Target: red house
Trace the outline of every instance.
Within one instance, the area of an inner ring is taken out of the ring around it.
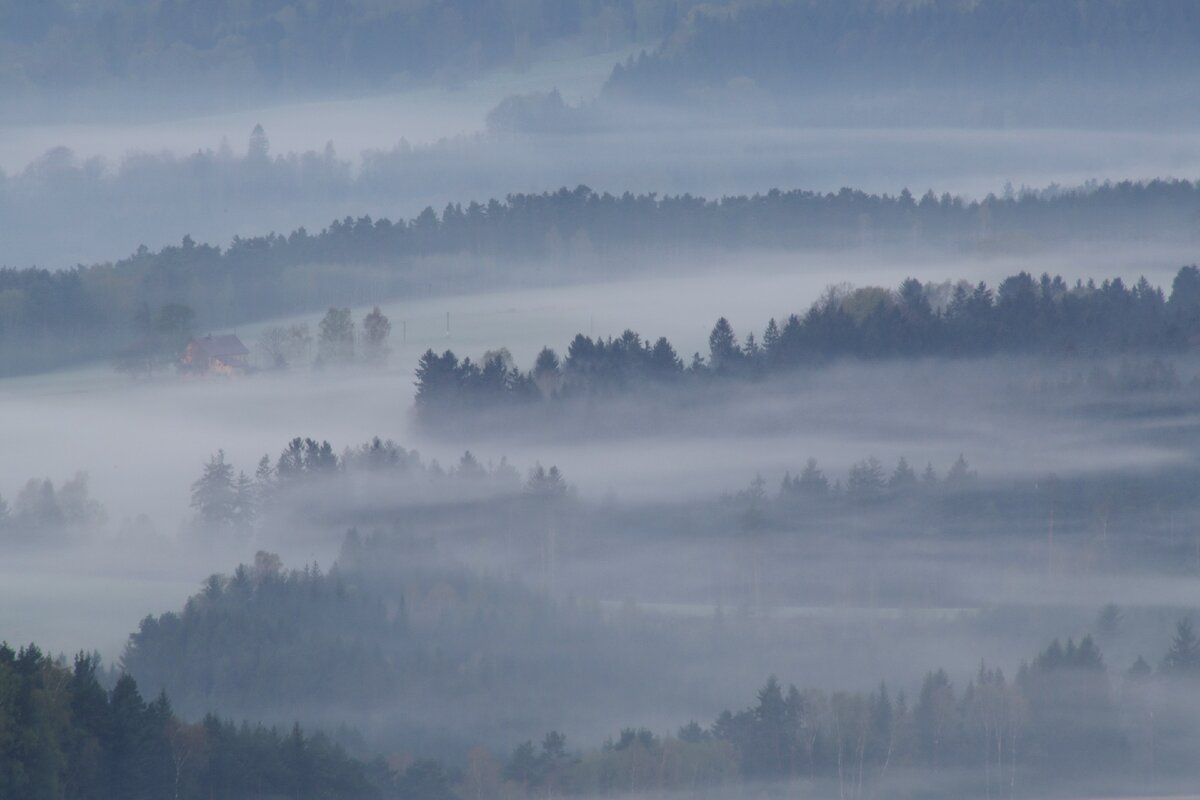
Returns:
[[[180,362],[181,371],[192,374],[208,374],[231,375],[243,373],[248,369],[248,350],[236,335],[210,335],[200,338],[193,338],[186,347]]]

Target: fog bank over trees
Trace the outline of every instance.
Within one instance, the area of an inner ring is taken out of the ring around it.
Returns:
[[[122,257],[143,244],[154,251],[189,236],[210,245],[303,227],[316,231],[334,219],[416,217],[429,205],[440,215],[447,205],[502,200],[509,194],[539,194],[586,184],[601,193],[718,198],[797,189],[833,194],[846,187],[874,195],[898,195],[906,186],[918,201],[928,190],[981,202],[990,192],[1000,197],[1047,189],[1060,192],[1097,183],[1195,177],[1200,171],[1200,138],[1189,132],[1032,129],[989,130],[762,126],[737,121],[721,127],[675,118],[573,133],[485,131],[482,106],[477,119],[455,118],[423,134],[405,122],[407,103],[390,104],[386,113],[365,100],[359,106],[299,109],[291,114],[247,115],[213,133],[176,142],[175,125],[153,126],[137,134],[144,143],[113,148],[87,144],[105,136],[85,133],[60,139],[53,130],[38,135],[36,147],[11,163],[0,162],[0,205],[7,244],[3,264],[60,268]],[[330,127],[309,124],[308,116],[362,120]],[[249,148],[246,138],[261,121],[266,141]],[[431,101],[418,97],[411,103],[426,107]],[[222,144],[223,129],[232,145]]]
[[[678,260],[709,248],[721,251],[829,251],[841,247],[893,252],[925,247],[950,253],[989,253],[1013,248],[1070,246],[1083,242],[1192,244],[1200,212],[1200,188],[1189,180],[1094,184],[1074,190],[1050,189],[971,201],[929,191],[918,200],[908,191],[878,195],[847,189],[832,193],[792,190],[706,200],[698,197],[598,193],[586,187],[445,206],[440,214],[429,207],[412,219],[344,218],[313,234],[301,227],[289,233],[237,238],[225,249],[184,237],[180,245],[151,251],[143,246],[125,259],[55,272],[33,268],[0,270],[0,330],[7,332],[0,355],[0,372],[26,372],[96,358],[111,358],[150,334],[187,338],[187,328],[229,326],[336,304],[378,301],[419,293],[448,293],[466,287],[503,289],[530,279],[558,283],[625,277],[637,260],[653,256]],[[251,144],[262,151],[262,170],[287,169],[266,160],[265,139]]]
[[[422,356],[417,368],[416,408],[420,419],[431,426],[450,420],[453,426],[486,412],[534,408],[548,402],[571,403],[640,392],[650,404],[702,392],[724,381],[750,382],[844,359],[963,357],[1027,354],[1073,358],[1087,355],[1182,353],[1200,332],[1200,271],[1191,265],[1177,272],[1169,297],[1143,277],[1130,289],[1119,278],[1102,282],[1078,280],[1072,288],[1060,276],[1042,275],[1039,281],[1024,272],[1004,279],[994,291],[985,282],[927,283],[909,277],[896,291],[875,287],[831,287],[803,315],[793,313],[781,324],[772,317],[759,337],[751,331],[741,343],[728,320],[721,316],[709,334],[707,354],[695,353],[686,361],[665,336],[653,341],[627,329],[619,338],[595,339],[580,333],[571,341],[562,358],[547,346],[527,372],[516,368],[505,350],[492,350],[477,363],[446,350],[440,356],[431,349]],[[1177,389],[1180,384],[1169,367],[1157,361],[1140,369],[1124,365],[1116,378],[1093,377],[1098,386],[1128,384],[1129,389]]]
[[[1200,7],[1187,0],[510,0],[281,0],[0,2],[0,800],[551,800],[555,798],[1142,798],[1191,796],[1200,777],[1200,267]]]
[[[1195,6],[1183,0],[1154,0],[1138,3],[1110,0],[1051,4],[1009,3],[1002,0],[883,3],[876,0],[809,2],[754,2],[696,10],[658,48],[616,67],[604,91],[607,98],[638,98],[683,105],[724,104],[752,114],[757,109],[776,119],[856,119],[859,125],[901,120],[989,126],[1046,124],[1138,126],[1146,113],[1179,125],[1196,122],[1182,107],[1195,102],[1194,77],[1199,67],[1194,47],[1200,22]],[[804,101],[790,109],[785,99]]]
[[[139,95],[160,95],[167,109],[182,110],[186,104],[170,97],[182,82],[191,88],[189,104],[209,105],[359,93],[421,81],[460,82],[495,66],[529,64],[553,49],[605,50],[631,42],[660,39],[694,3],[617,0],[578,4],[554,4],[537,0],[502,5],[474,2],[434,3],[299,3],[283,0],[249,5],[221,0],[198,7],[176,4],[153,6],[120,0],[82,5],[53,0],[38,4],[8,3],[3,9],[5,43],[0,53],[0,94],[10,106],[44,115],[71,114],[61,101],[70,97],[76,109],[102,113],[104,100],[117,99],[120,107]]]

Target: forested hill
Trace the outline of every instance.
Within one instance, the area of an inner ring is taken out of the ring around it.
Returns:
[[[570,751],[564,735],[551,729],[538,749],[531,740],[516,746],[503,767],[487,748],[473,747],[454,793],[448,792],[443,771],[442,794],[400,790],[394,796],[403,800],[449,800],[454,797],[507,797],[592,796],[655,790],[703,790],[745,782],[850,780],[887,792],[893,775],[938,774],[961,784],[952,796],[975,796],[1006,785],[995,776],[1017,774],[1026,787],[1062,779],[1097,778],[1112,782],[1154,766],[1160,778],[1184,777],[1194,760],[1190,749],[1171,736],[1149,751],[1142,744],[1152,730],[1190,732],[1196,727],[1189,709],[1200,673],[1200,644],[1189,618],[1182,618],[1154,666],[1140,656],[1129,666],[1106,663],[1093,637],[1054,642],[1011,673],[981,663],[975,676],[956,686],[945,669],[930,670],[912,696],[881,684],[875,691],[798,688],[769,679],[749,708],[720,713],[710,725],[686,724],[673,736],[631,726],[598,748]],[[130,657],[147,673],[158,671],[182,689],[228,692],[231,686],[268,688],[257,702],[291,711],[315,696],[304,686],[320,679],[319,669],[337,669],[339,686],[361,695],[341,712],[352,717],[394,701],[406,721],[416,717],[429,699],[444,713],[444,696],[467,697],[476,720],[500,720],[525,731],[585,698],[604,697],[615,674],[637,674],[642,685],[680,684],[669,666],[702,657],[676,651],[691,625],[677,620],[648,638],[650,620],[631,616],[615,627],[596,618],[574,631],[573,644],[594,651],[574,665],[559,663],[567,648],[543,650],[519,638],[549,623],[559,638],[558,612],[528,617],[507,598],[478,595],[479,579],[426,582],[435,611],[473,634],[465,638],[467,653],[453,647],[423,655],[407,623],[419,606],[400,604],[395,629],[381,639],[378,625],[363,626],[364,616],[383,617],[383,605],[357,596],[338,574],[284,573],[241,568],[231,578],[214,576],[182,613],[147,619],[131,641]],[[317,631],[303,637],[277,624],[297,608],[316,613]],[[287,639],[287,656],[256,662],[264,630]],[[712,626],[695,645],[712,655]],[[448,685],[431,689],[421,671],[436,675]],[[241,670],[249,683],[229,684],[230,669]],[[512,658],[529,660],[525,669],[510,669]],[[566,712],[575,726],[590,714]],[[382,578],[395,566],[372,563]],[[486,632],[498,622],[506,627],[498,636]]]
[[[298,726],[285,733],[263,727],[237,726],[212,716],[191,724],[176,716],[165,693],[147,702],[133,678],[123,674],[109,691],[101,684],[98,659],[81,653],[71,665],[51,657],[32,645],[16,650],[0,643],[0,797],[15,800],[196,800],[219,797],[229,800],[270,797],[344,798],[348,800],[393,797],[398,779],[380,762],[367,764],[352,758],[322,735],[306,736]]]
[[[600,0],[583,3],[534,0],[500,3],[465,0],[438,3],[273,0],[251,3],[217,0],[200,3],[147,3],[128,0],[82,3],[53,0],[33,3],[14,1],[0,3],[0,96],[12,99],[31,93],[114,88],[163,89],[168,103],[183,81],[188,84],[187,102],[192,103],[207,89],[219,88],[227,97],[239,91],[271,91],[275,95],[385,88],[421,78],[463,79],[491,66],[528,64],[541,47],[566,43],[597,50],[661,38],[694,3],[683,0]]]
[[[1200,32],[1200,7],[1189,0],[1087,0],[1083,2],[1012,2],[1008,0],[892,2],[877,0],[809,0],[805,2],[775,2],[746,3],[734,10],[721,7],[694,12],[659,49],[615,69],[606,88],[610,94],[642,94],[669,98],[697,86],[722,86],[736,79],[784,93],[834,87],[878,90],[919,87],[955,88],[966,85],[1025,86],[1034,83],[1118,82],[1127,86],[1141,86],[1150,79],[1176,81],[1200,68],[1196,46]]]
[[[482,411],[673,386],[698,390],[714,381],[751,380],[836,360],[1009,355],[1099,355],[1178,352],[1194,345],[1200,335],[1200,270],[1192,266],[1178,270],[1169,296],[1143,278],[1129,287],[1120,278],[1069,285],[1060,277],[1036,279],[1025,271],[1005,279],[994,290],[985,283],[927,283],[909,278],[895,291],[880,287],[832,287],[803,314],[792,314],[781,323],[771,318],[760,337],[751,331],[741,343],[728,320],[720,318],[710,333],[707,357],[695,352],[686,363],[665,336],[654,341],[628,329],[619,338],[595,339],[578,333],[562,357],[545,347],[530,370],[522,372],[496,353],[479,363],[430,350],[419,359],[416,408],[426,422],[463,419]],[[1146,388],[1152,388],[1168,371],[1161,367],[1148,371]]]
[[[185,306],[197,327],[212,329],[282,314],[317,310],[332,304],[362,304],[400,296],[416,288],[503,285],[511,269],[481,269],[481,263],[548,261],[551,280],[590,276],[572,256],[589,257],[593,268],[611,274],[631,251],[681,256],[693,249],[870,247],[886,250],[913,244],[982,249],[1084,241],[1190,241],[1200,235],[1200,184],[1182,180],[1092,185],[1077,191],[1047,191],[969,201],[947,195],[875,195],[849,189],[833,193],[794,190],[708,200],[694,196],[612,195],[582,187],[447,206],[440,215],[429,207],[413,219],[345,218],[314,234],[301,228],[289,233],[235,239],[227,248],[195,243],[190,237],[156,252],[143,248],[124,260],[54,272],[43,269],[0,269],[0,375],[38,370],[75,361],[109,357],[146,334],[139,326],[168,307]]]

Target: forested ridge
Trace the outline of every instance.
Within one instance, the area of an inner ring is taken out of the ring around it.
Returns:
[[[501,5],[462,0],[450,3],[302,3],[283,0],[247,5],[231,2],[206,3],[203,13],[187,4],[169,3],[150,7],[122,0],[79,6],[60,1],[31,4],[12,1],[0,6],[4,37],[0,58],[0,89],[12,99],[45,91],[95,90],[119,86],[166,90],[185,80],[202,89],[224,84],[249,92],[300,95],[391,88],[413,80],[462,81],[489,67],[529,65],[544,47],[567,44],[602,52],[634,42],[663,42],[652,53],[614,71],[609,88],[675,94],[690,83],[721,83],[741,76],[784,90],[815,85],[818,74],[888,85],[1018,81],[1042,76],[1061,80],[1166,77],[1174,70],[1195,68],[1195,33],[1200,20],[1187,0],[1090,0],[1081,3],[939,2],[885,2],[881,0],[719,3],[611,0],[567,4],[535,0]]]
[[[748,781],[805,780],[840,784],[855,795],[913,769],[942,772],[974,790],[1030,785],[1045,776],[1183,775],[1191,762],[1185,739],[1173,738],[1193,724],[1186,710],[1200,679],[1200,645],[1189,618],[1182,618],[1159,658],[1137,658],[1129,667],[1107,665],[1093,636],[1055,642],[1010,673],[984,663],[965,685],[956,686],[945,670],[931,669],[913,693],[882,684],[871,692],[788,687],[771,677],[748,709],[721,712],[708,726],[691,722],[668,736],[635,723],[601,745],[569,750],[564,736],[552,729],[537,747],[532,739],[513,748],[505,762],[489,747],[471,749],[465,770],[446,769],[443,773],[463,795],[510,793],[517,795],[619,793],[663,789],[699,789]],[[285,573],[261,564],[209,582],[202,596],[191,600],[183,617],[149,618],[131,640],[130,663],[143,670],[170,669],[150,662],[182,658],[207,671],[223,660],[197,649],[190,657],[178,647],[192,641],[216,641],[219,653],[236,653],[238,636],[254,639],[256,626],[271,626],[281,608],[297,611],[296,603],[334,606],[347,601],[316,586],[333,586],[345,578],[302,570]],[[534,672],[516,670],[490,689],[521,698],[500,710],[489,708],[481,714],[533,721],[520,704],[554,695],[558,668],[545,665]],[[286,647],[270,672],[286,683],[296,676],[286,663],[322,663],[319,652]],[[364,676],[356,647],[343,647],[339,659],[353,676]],[[1109,606],[1096,622],[1109,637],[1121,623],[1120,610]],[[442,599],[442,617],[464,621],[480,614]],[[491,607],[489,625],[513,612],[506,601]],[[393,695],[370,681],[359,688],[365,698]],[[201,686],[203,680],[185,673],[171,678],[183,686]],[[392,666],[392,676],[404,684],[423,679]],[[226,631],[215,640],[208,617],[225,621]],[[449,596],[470,597],[469,584],[457,583]],[[247,673],[239,678],[245,689],[262,684]],[[500,667],[489,648],[482,663]],[[598,618],[590,623],[594,632],[603,631]],[[543,626],[554,617],[537,616]],[[440,669],[458,672],[449,662]]]
[[[324,736],[228,722],[211,715],[191,724],[176,716],[165,693],[147,703],[132,677],[124,673],[106,690],[97,658],[80,653],[71,664],[48,656],[32,645],[18,650],[0,645],[0,785],[5,797],[143,800],[220,797],[372,798],[406,800],[446,800],[466,796],[533,796],[714,788],[744,781],[800,780],[833,783],[856,796],[904,771],[944,772],[961,789],[1007,790],[1037,780],[1039,775],[1168,778],[1185,774],[1190,763],[1188,706],[1200,679],[1200,643],[1189,618],[1182,618],[1154,666],[1141,656],[1126,670],[1109,667],[1092,637],[1053,643],[1009,676],[985,663],[961,690],[942,669],[929,671],[913,695],[881,684],[873,691],[833,691],[784,685],[771,676],[747,709],[722,712],[708,727],[692,722],[667,735],[634,724],[599,746],[570,750],[563,734],[551,730],[536,747],[531,739],[514,747],[506,759],[478,746],[466,757],[466,767],[410,758],[397,774],[381,758],[368,763],[352,758]],[[247,603],[273,579],[260,565],[255,572],[235,579],[247,583],[239,603]],[[1099,625],[1119,625],[1119,611],[1104,609]],[[333,598],[317,593],[313,599],[326,604]]]
[[[1195,48],[1200,12],[1188,0],[1089,0],[1085,2],[1021,3],[998,0],[881,3],[876,0],[812,0],[808,2],[754,2],[695,11],[658,49],[616,67],[605,89],[612,95],[638,95],[676,99],[695,86],[720,86],[741,79],[785,94],[834,86],[864,88],[959,87],[970,84],[1027,86],[1038,82],[1085,83],[1100,80],[1132,85],[1152,79],[1169,80],[1197,69]]]
[[[187,327],[214,328],[344,303],[372,303],[436,285],[454,287],[463,279],[505,286],[505,275],[523,260],[551,263],[559,280],[588,277],[587,269],[569,263],[569,256],[609,256],[603,274],[618,272],[617,257],[638,251],[685,256],[692,248],[747,249],[833,248],[852,245],[889,248],[921,242],[983,248],[1012,237],[1053,243],[1089,239],[1148,241],[1160,234],[1173,242],[1195,237],[1200,216],[1200,185],[1187,180],[1097,185],[1076,191],[1050,191],[968,201],[948,195],[874,195],[848,189],[831,194],[799,190],[707,200],[693,196],[613,195],[583,187],[448,206],[440,215],[430,208],[410,220],[345,218],[314,234],[302,228],[289,233],[235,239],[226,249],[186,239],[156,252],[143,248],[121,261],[59,270],[0,268],[0,374],[31,371],[92,358],[108,358],[148,336],[157,325],[186,340]]]
[[[251,93],[312,97],[314,93],[393,88],[408,81],[433,78],[448,82],[465,80],[490,67],[529,64],[541,47],[568,42],[592,49],[610,48],[664,35],[691,3],[633,2],[626,0],[562,3],[538,0],[501,4],[464,0],[437,3],[268,1],[250,4],[219,0],[202,4],[176,3],[147,4],[122,0],[80,5],[56,0],[29,4],[15,0],[0,4],[0,91],[10,98],[46,91],[128,88],[170,90],[184,80],[198,90],[235,87]]]

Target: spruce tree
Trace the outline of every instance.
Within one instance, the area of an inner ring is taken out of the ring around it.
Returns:
[[[1177,622],[1176,631],[1169,649],[1162,663],[1162,670],[1169,673],[1194,676],[1200,674],[1200,641],[1195,634],[1191,617],[1185,617]]]

